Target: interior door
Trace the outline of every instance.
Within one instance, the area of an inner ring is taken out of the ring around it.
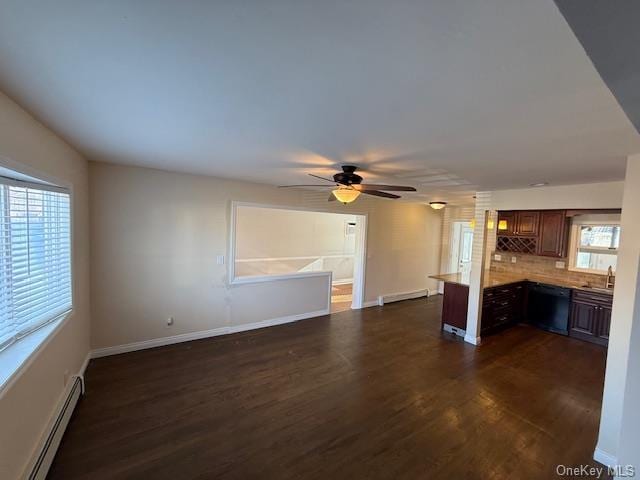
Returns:
[[[473,240],[473,230],[470,224],[466,223],[460,230],[459,252],[458,256],[459,262],[459,271],[465,274],[469,273],[471,268],[471,264]]]

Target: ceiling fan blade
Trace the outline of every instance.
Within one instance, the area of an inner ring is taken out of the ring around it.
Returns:
[[[386,185],[372,184],[357,184],[352,186],[361,191],[373,190],[396,191],[404,191],[415,192],[416,188],[409,186]]]
[[[373,190],[363,190],[362,193],[364,194],[376,196],[386,198],[395,199],[402,198],[398,195],[397,195],[381,191]]]
[[[336,197],[332,194],[334,193],[330,193],[329,198],[328,196],[328,200],[329,202],[333,201],[336,201]]]
[[[334,188],[333,186],[327,185],[281,185],[283,186],[278,186],[278,188],[287,188],[306,187],[327,188]]]
[[[326,178],[316,175],[312,174],[308,174],[308,175],[313,177],[316,178],[326,181],[328,181],[335,184],[338,183],[335,180]]]

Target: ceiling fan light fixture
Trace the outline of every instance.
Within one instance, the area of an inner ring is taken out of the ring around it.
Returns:
[[[332,189],[332,193],[337,200],[346,205],[346,204],[351,203],[357,199],[360,195],[360,191],[349,187],[344,186],[340,186],[333,190]]]
[[[439,210],[444,208],[447,204],[446,202],[436,201],[432,202],[429,202],[430,207],[435,210]]]

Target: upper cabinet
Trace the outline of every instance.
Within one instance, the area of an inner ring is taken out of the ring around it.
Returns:
[[[521,211],[517,212],[516,235],[527,236],[534,236],[538,235],[539,225],[540,213],[536,211]]]
[[[498,211],[498,235],[508,236],[515,235],[516,230],[517,214],[519,212],[513,211]]]
[[[567,245],[569,230],[569,220],[566,216],[566,210],[540,211],[540,233],[538,243],[538,255],[554,257],[565,257],[567,254]]]
[[[564,210],[550,210],[536,211],[522,210],[520,211],[498,211],[498,223],[496,249],[500,251],[505,251],[555,257],[566,257],[569,227],[569,223]]]
[[[498,235],[505,235],[509,236],[513,235],[518,236],[535,236],[538,234],[540,213],[539,211],[500,211],[498,214]]]

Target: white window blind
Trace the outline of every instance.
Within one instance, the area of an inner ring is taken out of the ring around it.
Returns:
[[[72,304],[71,267],[70,196],[68,192],[61,189],[0,178],[0,350],[71,309]]]

